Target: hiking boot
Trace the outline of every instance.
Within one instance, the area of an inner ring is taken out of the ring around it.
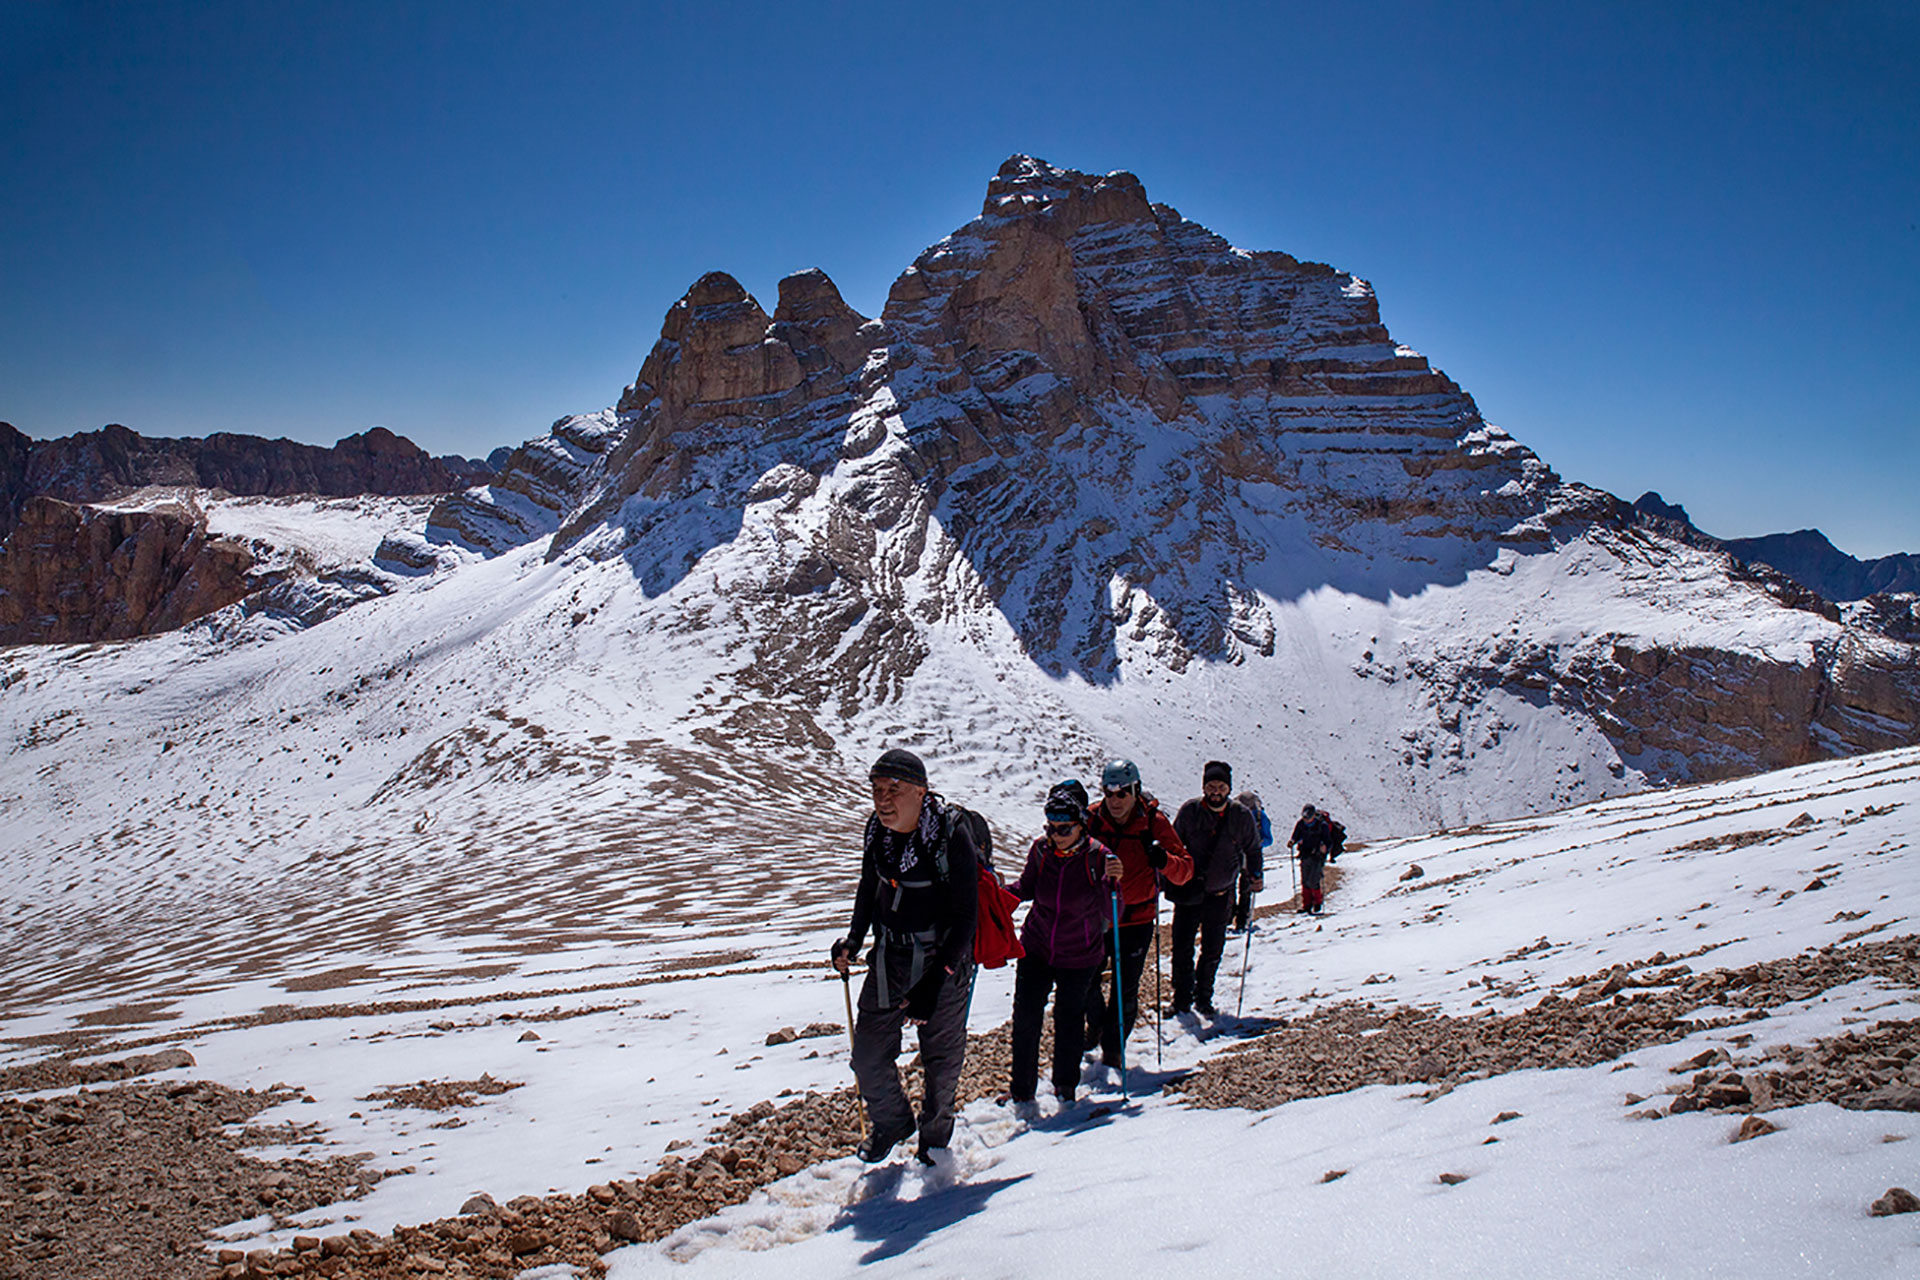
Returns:
[[[876,1163],[884,1159],[899,1142],[911,1135],[912,1130],[885,1132],[876,1129],[870,1132],[856,1149],[856,1155],[863,1163]]]
[[[1217,1011],[1214,1005],[1208,1000],[1197,1000],[1194,1008],[1202,1015],[1209,1018],[1217,1017]]]
[[[923,1166],[932,1167],[936,1166],[936,1158],[947,1157],[947,1147],[936,1147],[932,1148],[922,1145],[915,1151],[915,1158]]]
[[[1174,1004],[1163,1017],[1168,1020],[1182,1016],[1190,1012],[1190,1007],[1182,1004]]]
[[[1018,1120],[1024,1123],[1031,1124],[1039,1118],[1038,1104],[1033,1098],[1014,1100],[1011,1105],[1012,1114]]]

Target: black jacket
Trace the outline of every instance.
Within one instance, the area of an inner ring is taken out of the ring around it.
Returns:
[[[1322,815],[1317,814],[1312,817],[1301,817],[1293,830],[1289,843],[1297,847],[1300,857],[1308,859],[1324,859],[1329,853],[1332,835],[1331,822]]]
[[[869,817],[861,870],[847,941],[857,953],[870,926],[876,926],[882,940],[910,947],[913,936],[932,934],[927,947],[940,964],[952,971],[971,961],[978,906],[977,855],[970,831],[936,794],[929,793],[924,803],[931,811],[932,830],[945,833],[945,867],[941,869],[936,849],[917,850],[915,865],[903,869],[900,864],[914,842],[914,837],[891,832]]]
[[[1250,878],[1263,878],[1263,862],[1257,819],[1249,809],[1230,799],[1224,811],[1217,814],[1198,797],[1182,805],[1173,826],[1194,862],[1194,876],[1184,886],[1166,886],[1167,897],[1176,904],[1198,904],[1207,895],[1232,891],[1243,872]]]

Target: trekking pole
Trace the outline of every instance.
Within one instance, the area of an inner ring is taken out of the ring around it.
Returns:
[[[1115,1013],[1118,1033],[1120,1085],[1123,1102],[1128,1098],[1126,1068],[1126,1029],[1125,1025],[1120,926],[1119,894],[1113,891],[1110,895],[1114,931],[1113,968]]]
[[[1297,853],[1289,846],[1289,860],[1290,876],[1293,882],[1295,898],[1301,897],[1298,878],[1298,862]],[[1304,907],[1304,899],[1300,903]]]
[[[1250,956],[1250,947],[1253,928],[1250,908],[1248,923],[1244,934],[1245,940],[1245,945],[1243,949],[1243,963],[1240,976],[1238,997],[1236,1007],[1236,1018],[1240,1017],[1244,1007],[1245,982]]]
[[[1155,997],[1154,1022],[1156,1033],[1157,1055],[1156,1069],[1164,1072],[1164,1029],[1161,987],[1160,928],[1158,921],[1159,898],[1157,891],[1154,898],[1154,939]]]
[[[843,984],[843,996],[845,1000],[850,1047],[850,1057],[857,1047],[854,1036],[854,1023],[853,1008],[850,991],[850,973],[843,969],[841,973]],[[859,1120],[863,1140],[868,1136],[863,1102],[856,1100],[856,1110]]]

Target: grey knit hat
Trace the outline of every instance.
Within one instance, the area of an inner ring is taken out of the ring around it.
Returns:
[[[917,755],[904,749],[894,748],[883,753],[870,769],[869,778],[875,780],[890,778],[902,780],[924,788],[928,787],[928,776],[923,762]]]

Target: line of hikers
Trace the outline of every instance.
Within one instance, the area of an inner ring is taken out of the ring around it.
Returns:
[[[831,962],[845,980],[871,928],[875,937],[852,1026],[852,1065],[868,1118],[859,1158],[876,1162],[917,1131],[919,1160],[930,1165],[951,1139],[976,959],[990,966],[1016,959],[1009,1100],[1030,1114],[1037,1086],[1039,1045],[1049,996],[1054,1002],[1053,1090],[1063,1106],[1075,1099],[1084,1049],[1097,1045],[1104,1065],[1125,1071],[1124,1041],[1139,1019],[1139,984],[1157,934],[1159,896],[1172,901],[1172,1016],[1216,1014],[1213,994],[1229,928],[1250,929],[1253,897],[1264,889],[1264,848],[1272,844],[1272,828],[1256,794],[1233,796],[1231,767],[1218,760],[1204,765],[1202,792],[1168,820],[1131,760],[1115,759],[1103,768],[1098,802],[1077,779],[1056,783],[1044,799],[1045,834],[1032,842],[1018,877],[1004,886],[990,867],[991,839],[983,818],[931,791],[924,763],[909,750],[891,749],[869,770],[874,811],[866,823],[859,885],[847,934],[832,944]],[[1341,851],[1345,831],[1325,813],[1308,804],[1287,843],[1299,860],[1302,912],[1321,912],[1323,867]],[[925,1084],[917,1122],[896,1066],[905,1025],[916,1026]],[[1016,942],[1011,933],[1011,908],[1020,900],[1031,904]],[[1114,975],[1103,992],[1102,972]]]

